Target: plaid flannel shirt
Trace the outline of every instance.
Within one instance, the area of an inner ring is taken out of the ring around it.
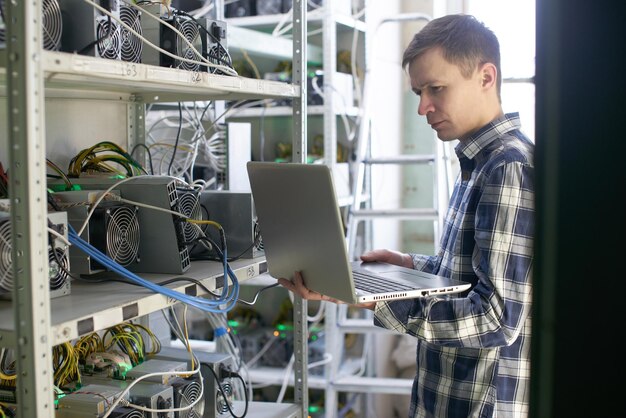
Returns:
[[[417,372],[412,389],[410,417],[525,417],[529,410],[531,307],[534,218],[534,186],[533,143],[521,132],[518,113],[511,113],[493,121],[455,148],[462,168],[450,201],[438,254],[434,256],[411,254],[415,268],[431,273],[471,282],[472,289],[462,295],[429,297],[377,303],[374,321],[376,325],[417,337]]]

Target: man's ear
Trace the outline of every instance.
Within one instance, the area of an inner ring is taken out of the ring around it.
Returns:
[[[481,66],[480,71],[481,85],[483,88],[488,89],[495,86],[497,81],[497,69],[495,65],[491,63],[486,63]]]

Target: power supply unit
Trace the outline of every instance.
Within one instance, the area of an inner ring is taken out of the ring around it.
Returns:
[[[56,413],[56,418],[71,418],[100,417],[106,412],[109,407],[118,397],[122,395],[122,391],[112,386],[96,384],[88,384],[77,390],[66,395],[66,396],[59,398]],[[117,415],[127,417],[143,417],[142,411],[139,415]],[[127,394],[122,399],[128,400]],[[123,411],[113,410],[118,413]]]
[[[49,234],[48,256],[49,266],[48,274],[50,295],[51,298],[67,295],[71,293],[71,281],[68,273],[70,268],[70,261],[66,242],[52,234]],[[6,212],[0,212],[0,298],[4,298],[11,297],[14,283],[12,255],[12,240],[13,236],[10,219],[10,214]],[[67,241],[68,231],[68,221],[66,212],[49,212],[47,216],[50,228],[52,228]]]
[[[160,373],[153,376],[149,376],[142,379],[143,382],[153,382],[163,384],[169,384],[169,381],[189,371],[187,363],[183,361],[175,361],[160,359],[149,359],[129,370],[126,374],[126,379],[136,379],[152,373]]]
[[[96,3],[110,13],[114,18],[82,0],[59,0],[63,22],[63,32],[61,42],[61,51],[76,52],[83,55],[88,55],[117,60],[121,60],[121,49],[122,39],[121,26],[116,19],[120,19],[120,0],[96,0]]]
[[[174,407],[174,394],[172,385],[165,385],[157,383],[152,383],[140,381],[132,386],[129,393],[129,398],[131,403],[153,409],[165,410]],[[165,411],[161,412],[146,412],[146,418],[174,418],[175,415],[173,411]]]
[[[170,384],[166,385],[158,383],[140,381],[133,384],[130,388],[128,394],[128,398],[131,403],[137,405],[152,409],[162,410],[162,412],[145,412],[145,418],[174,418],[176,414],[172,411],[165,411],[174,407],[174,395],[173,388]],[[110,386],[117,389],[121,392],[131,385],[131,381],[114,379],[103,374],[95,375],[82,374],[81,378],[84,385],[92,384]]]
[[[66,209],[69,222],[76,232],[80,231],[84,223],[88,221],[80,236],[84,240],[106,255],[119,265],[126,266],[137,261],[139,256],[140,236],[138,213],[138,207],[114,200],[102,200],[91,214],[92,205],[105,190],[75,190],[77,191],[58,192],[54,193],[54,198]],[[70,257],[73,273],[84,275],[90,275],[106,270],[107,268],[78,248],[73,246],[70,250]],[[119,191],[111,191],[113,195],[120,195]]]
[[[207,219],[219,223],[223,228],[226,236],[227,254],[228,258],[254,258],[264,255],[261,233],[259,228],[251,192],[243,192],[222,190],[220,191],[203,191],[200,195],[200,203],[206,214]],[[191,252],[193,256],[198,258],[211,256],[203,246],[196,245]],[[212,237],[215,242],[219,242],[219,238],[214,230],[207,230],[206,234]]]
[[[231,377],[222,375],[224,370],[230,371],[234,371],[235,367],[234,361],[231,355],[224,353],[212,353],[200,351],[194,351],[194,354],[200,363],[200,371],[203,379],[204,413],[196,416],[199,418],[219,418],[224,416],[228,416],[229,411],[226,403],[232,406],[233,385]],[[154,356],[154,358],[175,361],[186,361],[188,367],[191,367],[191,361],[187,349],[172,347],[162,347],[159,353]],[[219,379],[217,382],[215,376]],[[175,388],[175,397],[177,388]]]

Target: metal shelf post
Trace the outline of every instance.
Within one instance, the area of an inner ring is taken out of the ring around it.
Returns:
[[[8,118],[12,244],[13,272],[14,276],[13,305],[15,315],[17,388],[18,416],[43,418],[54,416],[51,347],[49,336],[50,328],[50,314],[48,273],[46,177],[43,72],[41,62],[42,41],[41,37],[42,17],[42,2],[37,0],[22,2],[5,2],[6,24]]]

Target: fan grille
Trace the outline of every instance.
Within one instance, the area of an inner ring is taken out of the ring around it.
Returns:
[[[114,21],[106,19],[99,19],[96,32],[98,41],[97,44],[98,53],[100,57],[111,59],[119,59],[120,43],[120,34],[117,25]]]
[[[46,50],[59,50],[60,46],[62,31],[62,18],[60,6],[57,0],[44,0],[43,3],[42,17],[43,45]]]
[[[220,414],[224,414],[229,412],[229,407],[231,404],[231,399],[233,391],[232,384],[228,381],[220,381],[221,390],[218,390],[216,397],[216,409]]]
[[[228,67],[232,67],[232,63],[230,59],[230,56],[223,46],[215,44],[208,50],[207,58],[211,63]],[[209,67],[209,72],[220,75],[226,74],[221,70],[214,67]]]
[[[50,290],[57,290],[63,287],[69,279],[68,271],[69,267],[69,260],[67,252],[61,248],[57,247],[53,249],[50,246],[49,251],[49,280]],[[61,265],[58,265],[60,261]]]
[[[138,209],[133,206],[119,206],[119,207],[107,209],[106,214],[107,219],[106,236],[106,252],[109,257],[122,266],[127,266],[136,261],[138,257],[140,237],[139,222],[137,217]]]
[[[110,413],[110,418],[144,418],[144,413],[141,411],[136,409],[125,407],[117,407]]]
[[[176,25],[177,29],[183,34],[184,38],[190,42],[198,52],[202,52],[202,37],[197,23],[189,19],[178,19]],[[190,45],[179,36],[177,39],[177,55],[190,60],[200,61],[198,55]],[[200,64],[178,60],[177,68],[192,71],[198,71],[200,67]]]
[[[5,220],[0,223],[0,293],[8,293],[12,291],[13,287],[12,249],[12,233],[10,220]]]
[[[190,405],[201,397],[202,389],[200,385],[201,384],[196,381],[192,381],[179,388],[178,391],[179,401],[177,407],[182,408]],[[202,418],[204,411],[204,400],[200,399],[191,409],[180,411],[179,416],[181,418]]]
[[[62,18],[60,6],[57,0],[43,0],[42,15],[42,23],[43,45],[46,50],[59,50],[62,32]],[[0,19],[0,42],[4,42],[6,38],[4,19]],[[5,0],[0,0],[0,10],[3,18],[5,15]]]
[[[186,190],[178,189],[179,205],[179,211],[189,219],[200,220],[203,218],[199,201],[199,196],[197,192],[193,190]],[[190,244],[198,238],[200,234],[199,228],[195,225],[189,222],[183,222],[183,239],[185,243]]]
[[[259,222],[255,220],[253,228],[254,238],[254,244],[256,249],[261,251],[264,250],[264,245],[261,234]]]
[[[125,27],[122,26],[121,31],[121,58],[123,61],[134,62],[140,62],[141,60],[143,44],[140,38]],[[132,7],[122,6],[120,9],[120,20],[133,29],[137,33],[142,34],[142,30],[139,12]]]

